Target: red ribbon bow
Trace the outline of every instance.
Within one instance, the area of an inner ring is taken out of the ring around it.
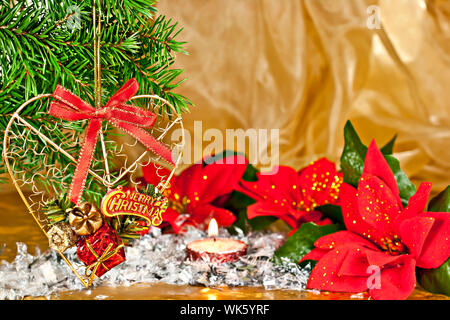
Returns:
[[[153,112],[130,105],[124,103],[136,94],[139,89],[139,85],[136,79],[132,78],[123,85],[108,101],[104,107],[97,109],[58,84],[52,96],[57,100],[51,102],[49,110],[49,114],[57,118],[70,121],[84,120],[88,119],[89,121],[81,152],[79,156],[69,192],[69,197],[72,202],[76,204],[81,196],[85,186],[85,182],[91,163],[102,121],[106,120],[114,126],[123,130],[138,140],[145,146],[163,159],[173,165],[172,155],[170,149],[154,138],[150,133],[143,129],[152,127],[157,117]]]

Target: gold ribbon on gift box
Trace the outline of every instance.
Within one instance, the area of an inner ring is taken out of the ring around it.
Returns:
[[[89,241],[86,238],[86,244],[89,251],[93,254],[96,259],[94,263],[86,266],[85,274],[88,280],[88,286],[92,285],[92,283],[96,277],[96,273],[101,264],[107,271],[111,270],[103,263],[105,262],[118,253],[118,251],[124,247],[123,243],[118,245],[116,248],[112,249],[114,243],[110,243],[103,253],[99,256],[93,248]]]

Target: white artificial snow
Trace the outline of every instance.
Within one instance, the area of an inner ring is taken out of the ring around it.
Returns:
[[[270,261],[274,252],[285,240],[284,235],[277,233],[257,232],[246,235],[239,232],[237,236],[231,237],[226,230],[221,229],[219,236],[236,238],[248,244],[248,254],[239,261],[217,265],[202,261],[186,261],[186,244],[194,240],[206,237],[205,233],[197,229],[191,229],[183,235],[167,234],[162,234],[159,228],[152,228],[150,233],[135,242],[132,247],[125,247],[126,261],[106,273],[94,282],[94,287],[103,285],[128,286],[138,283],[145,283],[162,282],[170,284],[187,285],[202,285],[211,287],[224,285],[233,286],[263,286],[268,290],[279,289],[304,290],[310,273],[309,267],[301,269],[297,264],[286,262],[282,265],[275,264]],[[81,283],[55,251],[49,250],[41,254],[38,248],[35,256],[30,255],[25,244],[17,242],[17,255],[12,263],[4,261],[0,265],[0,299],[20,299],[26,296],[47,296],[69,290],[86,290]],[[81,266],[80,262],[76,256],[76,248],[71,248],[65,253],[69,260],[77,266]]]

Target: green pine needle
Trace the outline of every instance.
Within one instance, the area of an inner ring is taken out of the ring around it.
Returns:
[[[0,131],[3,135],[11,116],[21,104],[30,98],[42,93],[52,93],[58,83],[88,102],[93,103],[94,91],[94,70],[92,8],[92,0],[0,0]],[[102,29],[100,43],[103,103],[123,84],[134,76],[141,86],[139,94],[155,94],[167,100],[174,105],[178,113],[188,111],[192,103],[185,97],[174,92],[183,81],[181,77],[184,70],[173,68],[177,53],[186,54],[183,41],[178,40],[182,28],[175,22],[158,13],[155,7],[156,0],[96,0],[96,7],[101,9]],[[24,139],[11,139],[9,150],[17,155],[14,165],[17,172],[22,172],[22,180],[35,179],[46,190],[58,192],[66,191],[72,180],[75,167],[65,156],[52,150],[44,140],[29,136],[27,142],[32,142],[33,152],[23,151]],[[53,138],[66,150],[76,158],[82,146],[66,139],[68,129],[81,136],[87,126],[86,121],[66,122],[47,115],[49,99],[31,103],[21,112],[21,116],[44,134]],[[88,176],[84,199],[98,205],[106,191],[104,186]],[[40,177],[34,175],[44,163],[57,164],[58,168],[64,168],[58,173]],[[106,142],[109,164],[113,164],[112,157],[113,144]],[[94,171],[102,170],[102,162],[94,160],[91,167]],[[10,131],[17,135],[23,132],[23,128],[14,124]],[[102,159],[102,150],[97,146],[93,159]],[[172,110],[161,108],[159,114],[171,114]],[[3,160],[0,164],[0,175],[6,172]],[[104,125],[104,133],[110,134],[111,128]],[[5,178],[0,178],[0,183],[7,182]],[[4,149],[1,143],[0,152]]]
[[[69,199],[69,198],[65,192],[59,196],[52,198],[45,203],[41,211],[45,214],[51,225],[61,222],[68,222],[68,216],[70,212],[75,206]]]

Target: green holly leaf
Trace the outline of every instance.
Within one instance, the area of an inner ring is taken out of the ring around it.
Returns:
[[[450,258],[446,262],[439,267],[435,269],[425,269],[417,268],[417,277],[419,282],[423,288],[431,292],[436,293],[444,294],[450,296]],[[450,212],[450,185],[430,201],[428,207],[428,211],[437,212]]]
[[[341,166],[344,176],[344,182],[357,187],[361,175],[364,167],[364,162],[368,148],[363,144],[350,121],[347,121],[344,131],[345,146],[341,158]],[[395,135],[381,150],[396,179],[403,205],[407,205],[409,198],[415,193],[416,189],[414,185],[410,181],[406,174],[401,170],[399,161],[391,155],[396,138]]]
[[[380,149],[381,152],[386,155],[389,155],[393,154],[393,149],[397,136],[398,135],[394,135],[394,136],[385,146]]]
[[[248,219],[246,209],[242,209],[237,215],[237,219],[233,226],[228,229],[231,234],[237,234],[235,228],[239,228],[246,234],[251,231],[264,230],[278,219],[275,217],[269,216],[265,216],[257,217],[252,219]]]
[[[250,205],[255,203],[256,201],[250,197],[242,193],[237,191],[233,191],[230,196],[230,199],[225,203],[224,208],[231,211],[235,214],[237,219],[233,225],[229,230],[231,233],[235,233],[234,227],[241,229],[246,235],[251,230],[255,231],[264,229],[277,220],[276,217],[269,216],[265,216],[257,217],[252,219],[248,219],[247,214],[247,207]]]
[[[344,182],[350,184],[354,186],[358,186],[359,179],[363,171],[364,163],[365,155],[366,157],[367,148],[362,142],[359,137],[350,121],[347,122],[344,128],[344,135],[345,143],[342,155],[340,160],[341,162],[341,168],[344,174]]]
[[[309,252],[314,248],[314,242],[321,237],[338,231],[343,229],[342,225],[334,224],[320,226],[312,222],[302,224],[300,228],[286,240],[286,241],[274,254],[273,258],[276,263],[282,263],[282,258],[288,258],[292,263],[297,263]]]
[[[278,220],[278,218],[271,216],[259,216],[261,217],[256,217],[252,219],[248,219],[248,222],[250,227],[252,231],[257,231],[266,229],[267,227],[273,223]],[[247,219],[247,215],[245,211],[245,216]]]
[[[230,197],[226,202],[224,205],[224,208],[236,213],[237,213],[243,209],[245,209],[250,205],[254,204],[256,201],[252,198],[238,191],[234,190],[230,195]]]
[[[248,181],[256,181],[258,180],[257,175],[258,171],[253,165],[249,164],[248,164],[246,169],[242,177],[243,180]]]
[[[449,259],[438,268],[434,269],[425,269],[417,268],[417,274],[418,280],[420,284],[424,289],[433,293],[444,294],[450,297],[450,259]]]
[[[437,212],[450,212],[450,186],[446,188],[440,193],[431,200],[430,201],[428,207],[428,211]]]
[[[331,220],[335,223],[344,224],[341,207],[337,205],[327,204],[325,205],[316,207],[315,210],[319,211],[322,213],[323,217],[329,218]]]
[[[246,157],[245,153],[241,152],[237,152],[232,150],[225,150],[217,154],[214,154],[204,158],[202,161],[202,165],[203,167],[212,163],[220,161],[228,157],[239,156],[241,156]],[[226,161],[222,162],[225,163],[226,163]]]

